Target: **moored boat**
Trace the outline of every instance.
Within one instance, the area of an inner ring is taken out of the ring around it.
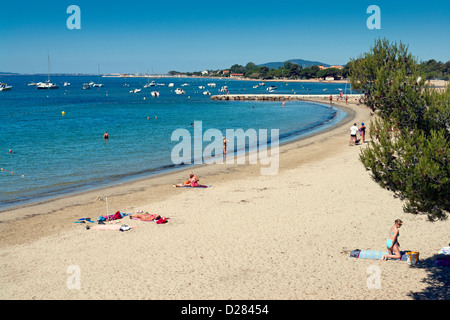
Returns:
[[[3,83],[1,83],[0,86],[0,91],[8,91],[12,89],[12,86],[8,86],[7,84]]]
[[[37,89],[59,89],[59,86],[50,82],[51,81],[46,81],[48,82],[42,83],[42,82],[37,84]]]

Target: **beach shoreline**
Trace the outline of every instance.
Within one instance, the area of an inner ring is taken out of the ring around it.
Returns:
[[[448,243],[441,243],[448,232],[448,222],[427,223],[425,216],[414,216],[403,212],[401,201],[372,181],[357,157],[363,145],[349,147],[349,126],[371,121],[370,109],[351,100],[347,106],[344,101],[334,104],[347,113],[347,117],[332,128],[280,146],[280,167],[277,175],[263,177],[260,172],[261,165],[202,165],[143,179],[5,211],[0,214],[1,239],[0,244],[1,263],[0,294],[1,299],[147,299],[152,300],[193,299],[230,300],[267,299],[299,300],[308,299],[399,299],[434,298],[433,280],[438,280],[431,265],[433,254]],[[402,249],[418,250],[426,264],[416,268],[401,262],[384,262],[349,258],[352,249],[385,249],[383,245],[388,229],[397,217],[404,221],[401,240]],[[137,226],[132,231],[122,232],[86,230],[85,225],[73,223],[80,218],[89,217],[94,220],[106,213],[106,196],[110,213],[145,211],[170,218],[164,225],[127,219],[117,222]],[[191,190],[174,188],[172,184],[184,181],[189,171],[194,171],[202,184],[212,184],[212,188]],[[74,266],[81,269],[81,287],[74,290],[67,287],[68,268]],[[373,265],[380,269],[381,288],[375,289],[368,287],[369,270]],[[164,273],[164,281],[159,281],[154,273]],[[327,105],[327,99],[310,99]]]
[[[127,177],[124,182],[117,182],[109,183],[105,186],[86,187],[86,190],[82,191],[74,191],[54,196],[44,197],[40,200],[30,200],[22,204],[12,205],[4,208],[0,208],[0,223],[1,223],[11,220],[15,220],[28,217],[28,214],[23,215],[18,212],[24,212],[29,208],[43,205],[45,206],[56,201],[56,202],[63,201],[70,198],[83,198],[83,196],[93,192],[95,193],[102,192],[108,193],[108,189],[114,190],[120,187],[143,181],[150,179],[161,180],[171,179],[167,177],[184,171],[192,171],[207,165],[205,164],[198,165],[196,164],[191,164],[186,166],[180,166],[176,169],[172,169],[158,173],[138,178]],[[285,145],[301,141],[308,138],[312,138],[317,135],[324,134],[323,130],[332,130],[342,125],[349,117],[354,115],[354,111],[347,106],[339,105],[338,107],[346,113],[346,117],[328,129],[323,129],[316,132],[310,133],[289,139],[286,141],[280,141],[280,146],[282,149]],[[328,95],[304,95],[293,101],[302,101],[316,103],[324,105],[329,105],[328,99]],[[358,99],[353,99],[355,103]],[[220,166],[218,163],[214,166]],[[267,95],[259,95],[263,96]]]

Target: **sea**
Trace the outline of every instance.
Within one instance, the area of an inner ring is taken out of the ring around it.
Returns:
[[[209,129],[219,129],[225,137],[227,129],[241,130],[278,129],[280,143],[306,136],[316,132],[326,130],[343,119],[346,115],[344,111],[326,104],[297,101],[287,101],[284,107],[280,101],[222,101],[212,100],[203,92],[208,91],[213,95],[224,94],[218,90],[226,86],[230,94],[268,94],[266,88],[271,85],[278,87],[273,94],[338,94],[343,91],[349,93],[350,88],[341,83],[267,82],[265,86],[253,87],[261,81],[196,78],[157,78],[78,76],[51,76],[51,82],[60,86],[57,90],[40,90],[27,84],[34,82],[45,82],[48,76],[9,75],[0,77],[0,82],[12,85],[12,90],[0,92],[0,210],[76,192],[89,190],[179,169],[187,164],[174,164],[171,156],[172,151],[179,141],[172,141],[172,134],[179,129],[184,129],[193,134],[193,123],[201,123],[203,132]],[[93,82],[104,86],[83,90],[83,84]],[[180,96],[174,92],[179,87],[186,93]],[[110,135],[108,140],[102,139],[105,131]],[[151,95],[152,91],[160,92],[158,98]],[[130,93],[135,89],[141,89],[140,93]],[[209,83],[215,83],[217,87],[210,87]],[[153,82],[155,86],[143,87]],[[63,86],[66,81],[71,86]]]

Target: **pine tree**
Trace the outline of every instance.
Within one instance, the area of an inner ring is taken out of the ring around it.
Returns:
[[[381,186],[393,192],[395,197],[405,200],[404,211],[416,214],[427,214],[430,220],[446,219],[450,210],[450,165],[449,161],[450,143],[450,86],[439,92],[426,85],[417,62],[408,51],[407,46],[390,42],[384,39],[376,41],[370,52],[352,61],[350,69],[350,80],[354,88],[364,92],[364,101],[374,111],[376,116],[369,126],[371,142],[360,154],[360,159],[375,181]]]

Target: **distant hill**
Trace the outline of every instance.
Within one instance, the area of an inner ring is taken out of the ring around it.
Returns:
[[[300,65],[304,68],[310,67],[313,65],[318,65],[316,66],[322,65],[325,67],[330,67],[331,65],[324,63],[316,61],[312,61],[300,59],[291,59],[284,62],[273,62],[265,63],[257,66],[259,67],[266,66],[270,68],[278,69],[280,67],[284,66],[285,62],[291,62],[291,63]]]

